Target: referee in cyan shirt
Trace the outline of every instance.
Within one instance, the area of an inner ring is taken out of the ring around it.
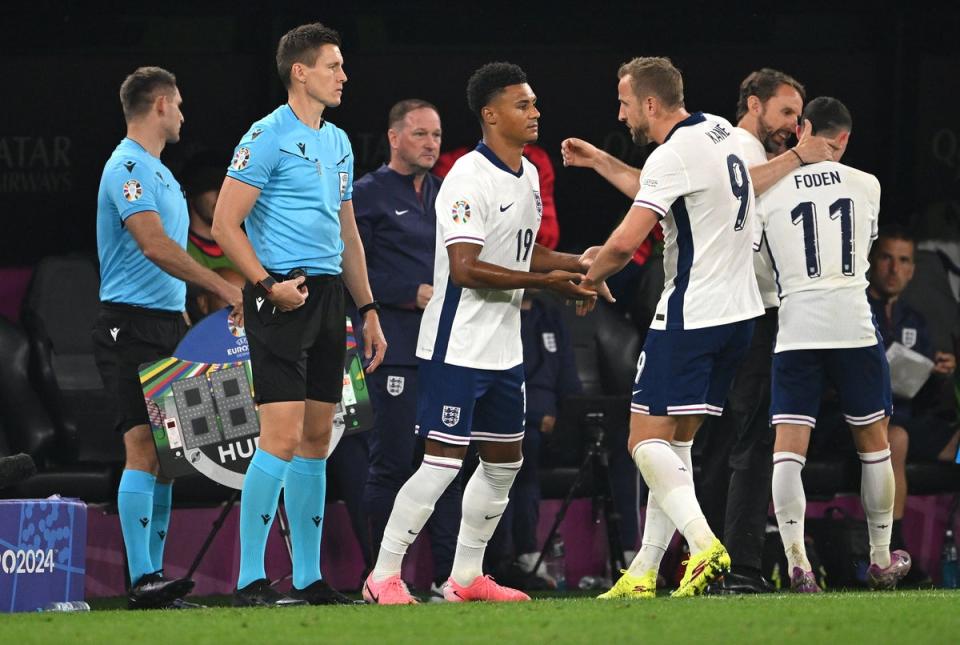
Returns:
[[[260,442],[244,479],[240,524],[241,562],[235,601],[237,605],[277,606],[350,602],[323,581],[320,570],[320,544],[324,514],[326,470],[335,406],[341,399],[345,342],[344,284],[364,317],[363,338],[369,373],[381,363],[386,347],[367,277],[363,248],[357,231],[352,204],[353,152],[344,132],[322,118],[325,108],[338,106],[346,80],[338,33],[316,22],[298,27],[281,37],[276,57],[279,74],[288,90],[288,102],[252,125],[237,147],[217,202],[212,235],[249,282],[244,291],[244,312],[261,427]],[[289,598],[272,589],[264,571],[264,551],[282,487],[293,547],[293,586]]]
[[[158,463],[139,377],[139,364],[171,356],[187,328],[183,315],[187,280],[233,305],[237,322],[242,324],[240,290],[193,260],[185,251],[190,216],[179,184],[159,158],[166,144],[178,142],[183,121],[180,96],[173,73],[157,67],[141,67],[127,77],[119,90],[127,128],[126,135],[106,163],[99,188],[97,212],[97,240],[100,265],[100,309],[92,332],[95,357],[106,390],[114,396],[117,430],[124,433],[126,460],[118,491],[118,507],[131,584],[128,600],[130,609],[196,607],[179,599],[194,586],[190,580],[167,580],[162,577],[164,541],[169,523],[172,491],[171,482],[157,479]]]

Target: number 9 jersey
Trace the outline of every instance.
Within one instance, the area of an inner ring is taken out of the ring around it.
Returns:
[[[456,161],[440,188],[436,201],[437,230],[433,297],[426,307],[421,323],[417,348],[419,358],[475,369],[505,370],[523,363],[523,355],[520,331],[520,306],[523,290],[472,289],[459,287],[451,280],[446,247],[460,242],[482,246],[478,260],[518,271],[529,271],[534,244],[542,215],[542,207],[537,169],[524,157],[519,172],[514,172],[481,142],[477,148]]]
[[[805,349],[854,348],[871,346],[877,344],[877,335],[866,294],[870,247],[877,235],[881,186],[875,176],[833,161],[825,161],[803,167],[786,176],[765,192],[757,202],[758,221],[763,231],[774,267],[781,302],[776,352]]]
[[[697,112],[677,124],[662,144],[651,153],[643,168],[634,205],[652,210],[660,220],[664,233],[664,288],[650,328],[656,330],[688,330],[719,326],[757,317],[764,313],[754,268],[752,251],[755,235],[753,192],[741,142],[730,123],[721,117]]]

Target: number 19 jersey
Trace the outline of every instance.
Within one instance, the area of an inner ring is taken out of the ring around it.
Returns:
[[[757,204],[758,215],[774,266],[781,299],[776,352],[804,349],[857,348],[877,344],[877,336],[866,294],[870,247],[877,234],[881,186],[875,176],[833,161],[826,161],[803,167],[786,176],[762,195]]]
[[[474,289],[457,286],[451,279],[447,246],[459,243],[481,245],[479,260],[517,271],[528,271],[542,214],[538,174],[534,165],[524,158],[519,172],[512,171],[482,142],[476,149],[457,160],[441,186],[436,201],[437,226],[434,277],[434,293],[422,317],[417,349],[418,358],[471,368],[490,370],[506,370],[523,363],[523,354],[520,330],[520,307],[523,290]]]

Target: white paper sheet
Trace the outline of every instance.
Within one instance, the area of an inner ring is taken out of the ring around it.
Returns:
[[[925,356],[906,347],[898,342],[893,342],[887,350],[886,354],[890,367],[892,391],[897,396],[912,399],[928,379],[934,365],[933,361]]]

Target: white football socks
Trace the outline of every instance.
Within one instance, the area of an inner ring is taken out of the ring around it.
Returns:
[[[790,452],[776,452],[773,456],[772,495],[776,517],[789,568],[788,577],[795,566],[805,571],[811,571],[811,566],[807,557],[804,539],[804,522],[806,506],[806,499],[801,477],[801,473],[806,461],[804,456]]]
[[[454,581],[461,586],[468,586],[477,577],[482,575],[483,556],[488,542],[491,538],[509,501],[509,491],[522,464],[522,460],[510,463],[490,463],[482,460],[464,490],[462,504],[462,518],[451,575]]]
[[[667,441],[659,439],[652,439],[638,443],[633,452],[632,456],[651,492],[662,510],[685,537],[693,554],[711,547],[715,536],[707,523],[696,499],[691,471]]]
[[[393,508],[385,529],[373,575],[375,581],[381,581],[400,573],[403,558],[410,544],[414,541],[434,510],[434,504],[456,477],[462,465],[461,459],[425,455],[422,464],[400,489],[395,500]]]
[[[861,500],[866,516],[871,551],[870,555],[871,563],[883,568],[890,567],[890,547],[893,518],[893,510],[895,490],[895,481],[890,457],[891,453],[889,449],[868,453],[858,453],[861,464]]]
[[[660,564],[674,534],[675,526],[656,500],[651,490],[648,496],[641,548],[633,559],[629,566],[629,571],[632,575],[641,576],[652,570],[659,573]],[[673,451],[680,459],[687,469],[692,485],[692,466],[691,449],[693,441],[686,442],[672,441],[670,445]]]

